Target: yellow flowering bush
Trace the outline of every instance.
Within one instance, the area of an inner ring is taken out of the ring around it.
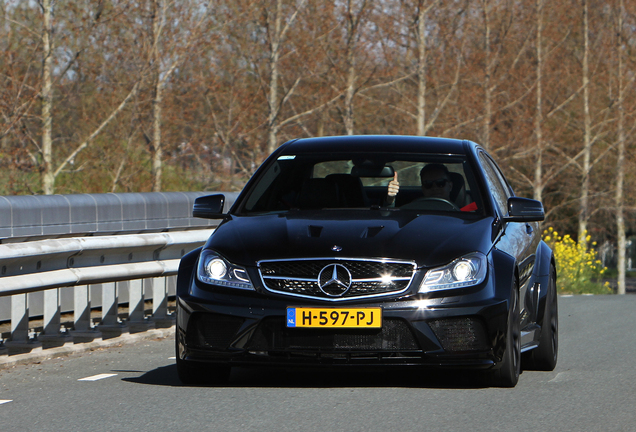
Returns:
[[[601,278],[607,270],[597,258],[596,252],[592,247],[588,248],[581,244],[576,242],[567,234],[562,237],[552,227],[542,233],[544,241],[552,248],[556,260],[558,283],[558,292],[562,294],[608,294],[613,292],[608,282],[602,283]],[[586,234],[586,244],[590,243],[591,237]],[[593,247],[597,243],[592,243]]]

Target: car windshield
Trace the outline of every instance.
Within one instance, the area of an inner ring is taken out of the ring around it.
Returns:
[[[281,212],[301,210],[332,209],[370,209],[385,208],[398,211],[437,212],[459,212],[482,213],[483,206],[476,182],[469,164],[464,156],[417,154],[327,154],[310,153],[281,155],[269,163],[251,186],[238,210],[243,214]],[[388,194],[389,183],[396,180],[399,185],[397,195]]]

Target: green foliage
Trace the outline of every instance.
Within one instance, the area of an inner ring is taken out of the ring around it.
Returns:
[[[597,258],[596,251],[592,248],[576,242],[568,234],[562,237],[551,227],[543,233],[543,240],[549,244],[555,255],[557,270],[558,290],[559,294],[609,294],[614,293],[608,283],[599,282],[607,270]],[[588,234],[585,244],[589,244],[591,238]],[[593,247],[597,243],[592,243]]]

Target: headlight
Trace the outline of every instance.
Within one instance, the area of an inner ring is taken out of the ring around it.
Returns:
[[[243,289],[254,289],[244,268],[232,264],[222,257],[214,252],[209,250],[203,250],[199,258],[197,273],[198,279],[205,283]]]
[[[482,282],[485,278],[487,270],[487,261],[486,256],[478,252],[474,252],[457,259],[445,266],[428,270],[425,275],[423,281],[420,286],[419,292],[426,292],[444,289],[452,289],[476,285]]]

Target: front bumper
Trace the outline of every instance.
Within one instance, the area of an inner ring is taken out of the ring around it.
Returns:
[[[497,367],[505,348],[504,343],[507,324],[507,301],[481,298],[469,303],[454,299],[394,299],[387,301],[348,305],[346,307],[381,307],[383,311],[383,327],[375,330],[287,328],[285,319],[287,306],[325,306],[321,304],[300,303],[296,299],[272,298],[250,292],[226,290],[216,290],[199,297],[189,296],[177,298],[177,354],[181,360],[220,363],[239,366],[260,365],[334,366],[339,365],[414,365],[457,368],[486,368]],[[202,293],[193,283],[194,292]]]

